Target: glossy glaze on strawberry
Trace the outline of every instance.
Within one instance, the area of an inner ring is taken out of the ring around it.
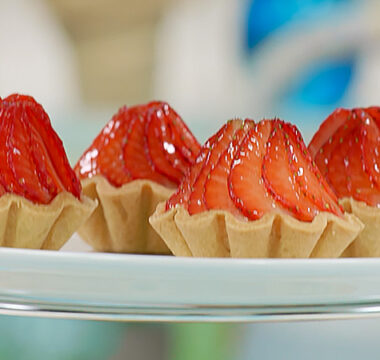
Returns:
[[[177,191],[167,202],[166,206],[167,210],[179,204],[185,207],[191,215],[213,209],[219,209],[226,210],[237,216],[245,217],[251,220],[259,219],[266,213],[275,211],[287,213],[302,221],[311,221],[319,212],[326,211],[342,217],[342,210],[339,206],[335,195],[313,162],[300,134],[296,127],[279,120],[264,120],[256,124],[251,120],[232,120],[222,127],[216,135],[209,139],[203,147],[194,165],[179,187]]]
[[[118,111],[95,139],[91,146],[86,150],[79,160],[75,168],[76,172],[81,179],[90,178],[96,175],[102,175],[107,178],[110,183],[117,187],[136,179],[148,179],[168,187],[175,187],[179,184],[189,167],[193,164],[200,149],[200,145],[180,117],[166,102],[152,102],[146,105],[140,105],[128,108],[124,106]]]
[[[368,108],[349,110],[345,109],[338,109],[327,118],[314,136],[309,146],[310,153],[339,198],[352,197],[358,201],[362,201],[371,206],[380,206],[380,110],[377,106]]]
[[[58,193],[65,191],[72,193],[75,197],[80,198],[81,188],[79,181],[69,163],[62,142],[51,126],[50,119],[42,107],[32,97],[23,95],[14,94],[0,100],[0,195],[7,193],[19,195],[38,204],[49,204]]]

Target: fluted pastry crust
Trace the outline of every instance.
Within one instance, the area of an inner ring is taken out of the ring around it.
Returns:
[[[192,216],[180,205],[165,212],[165,203],[161,203],[149,220],[154,229],[160,234],[174,255],[179,256],[212,257],[257,258],[297,258],[320,257],[332,258],[339,257],[342,253],[358,235],[363,228],[363,224],[353,214],[346,214],[341,218],[327,212],[319,213],[312,222],[303,222],[283,213],[268,213],[258,220],[252,222],[237,218],[228,212],[221,210],[213,210],[196,214]]]
[[[380,208],[369,206],[366,203],[357,201],[351,197],[341,199],[340,202],[346,212],[354,214],[364,225],[364,229],[350,246],[346,250],[343,254],[344,257],[380,257]]]
[[[103,176],[96,176],[82,181],[83,193],[90,198],[98,200],[99,205],[94,212],[78,232],[81,237],[97,251],[134,253],[167,254],[171,253],[165,243],[155,231],[151,227],[148,220],[149,216],[153,213],[158,203],[167,200],[172,193],[173,190],[149,180],[135,180],[126,184],[121,187],[115,187],[108,182]]]
[[[62,192],[57,195],[50,204],[36,204],[20,196],[12,194],[6,194],[0,197],[0,246],[22,248],[56,250],[60,249],[71,236],[82,224],[90,215],[97,205],[96,201],[94,201],[84,196],[79,200],[68,192]]]

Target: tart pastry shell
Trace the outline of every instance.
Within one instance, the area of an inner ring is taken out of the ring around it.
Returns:
[[[83,196],[80,201],[70,193],[66,192],[62,192],[57,195],[50,204],[36,204],[20,196],[12,194],[6,194],[0,197],[0,246],[8,247],[53,250],[59,250],[72,235],[90,215],[97,205],[97,202]]]
[[[346,212],[353,214],[360,219],[360,220],[364,225],[364,229],[346,250],[343,254],[344,257],[380,257],[380,208],[369,206],[366,203],[357,201],[352,198],[344,198],[340,200],[340,202]]]
[[[302,222],[288,215],[274,212],[266,214],[260,219],[255,221],[248,221],[237,218],[224,210],[213,210],[193,215],[191,215],[180,205],[165,212],[165,204],[161,203],[149,220],[154,229],[160,234],[175,256],[252,258],[307,258],[311,257],[332,258],[339,257],[357,236],[363,228],[363,224],[352,214],[346,214],[341,218],[327,212],[319,213],[312,222]]]
[[[153,213],[159,202],[166,201],[173,192],[173,190],[149,180],[135,180],[126,184],[121,187],[115,187],[109,183],[107,179],[102,176],[95,176],[95,177],[83,180],[82,183],[83,193],[92,199],[98,199],[99,205],[78,232],[82,239],[92,246],[95,250],[105,252],[142,253],[155,254],[172,254],[165,243],[149,224],[149,216]]]

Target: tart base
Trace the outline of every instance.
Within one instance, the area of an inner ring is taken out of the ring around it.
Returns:
[[[83,193],[92,199],[98,199],[99,205],[83,226],[78,230],[79,236],[96,250],[104,252],[111,252],[161,254],[171,254],[170,250],[159,236],[151,227],[148,221],[149,216],[153,213],[158,203],[167,200],[173,191],[161,185],[149,180],[135,180],[118,188],[110,184],[107,179],[101,176],[96,176],[92,178],[83,180],[82,183]]]
[[[344,198],[339,201],[347,213],[351,213],[358,217],[364,225],[364,229],[355,240],[344,252],[341,256],[348,257],[380,257],[380,209],[375,207],[369,206],[366,203],[357,201],[352,198]]]
[[[72,235],[90,215],[98,203],[85,197],[79,200],[70,193],[66,192],[62,192],[56,196],[49,205],[36,204],[20,196],[12,194],[5,194],[0,199],[0,246],[8,247],[53,250],[59,250]]]
[[[154,229],[160,234],[174,255],[179,256],[213,257],[256,258],[298,258],[321,257],[332,258],[339,257],[363,229],[363,225],[354,215],[346,214],[341,218],[327,212],[319,213],[311,223],[302,222],[286,214],[270,213],[255,221],[246,221],[235,217],[231,214],[222,210],[212,210],[191,216],[181,205],[165,212],[165,204],[161,203],[149,220]]]

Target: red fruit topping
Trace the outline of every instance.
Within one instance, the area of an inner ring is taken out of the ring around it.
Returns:
[[[297,128],[293,125],[284,123],[283,126],[284,135],[286,139],[286,145],[288,150],[288,154],[291,158],[291,166],[292,170],[295,175],[295,179],[305,197],[311,202],[316,205],[318,209],[330,209],[333,214],[342,215],[342,210],[338,204],[338,200],[335,194],[329,186],[312,159],[310,154],[308,151],[301,135]]]
[[[375,121],[372,117],[362,112],[362,116],[364,116],[362,124],[360,137],[361,141],[361,149],[363,157],[364,167],[370,178],[372,182],[374,182],[379,189],[380,185],[380,130],[378,126]]]
[[[349,148],[347,154],[347,162],[348,188],[351,194],[354,193],[357,200],[366,202],[368,205],[375,206],[380,203],[380,192],[371,181],[369,175],[365,171],[361,155],[359,155],[361,151],[361,143],[360,145],[362,128],[357,128],[347,140],[349,144]]]
[[[192,187],[192,192],[189,199],[188,210],[190,214],[194,214],[203,211],[207,210],[204,200],[203,194],[206,181],[210,172],[215,166],[228,145],[232,140],[237,130],[242,127],[242,120],[232,120],[226,123],[222,128],[205,161],[199,174]]]
[[[370,115],[375,122],[376,122],[377,126],[380,126],[380,107],[376,106],[372,106],[365,109],[365,112]]]
[[[321,127],[323,130],[325,142],[314,140],[320,138],[317,132],[308,148],[314,150],[314,158],[317,165],[325,174],[327,179],[335,191],[339,198],[346,197],[352,197],[357,200],[366,202],[369,206],[378,206],[380,202],[380,156],[379,152],[380,132],[379,109],[375,107],[365,109],[344,110],[344,114],[346,117],[342,123],[342,115],[334,124],[334,114],[329,117]],[[330,132],[327,137],[326,124],[330,125]]]
[[[328,170],[326,169],[327,172],[325,176],[329,183],[335,191],[340,197],[350,196],[350,192],[348,186],[348,181],[349,181],[347,165],[348,165],[348,161],[347,156],[350,145],[347,139],[350,137],[353,130],[351,130],[345,137],[346,140],[341,142],[341,141],[334,145],[335,147],[329,156],[328,161]],[[318,165],[321,162],[317,162]]]
[[[241,215],[241,212],[235,207],[234,203],[229,195],[228,180],[232,163],[235,156],[240,146],[241,142],[250,128],[254,127],[254,122],[251,120],[246,120],[235,133],[231,142],[220,157],[218,161],[210,172],[205,183],[204,190],[204,201],[207,209],[223,209],[228,211],[235,215]]]
[[[75,168],[81,179],[100,174],[104,176],[115,186],[120,186],[135,179],[148,179],[169,187],[174,187],[179,184],[190,165],[193,164],[200,148],[199,144],[178,115],[164,102],[152,102],[146,105],[135,106],[130,108],[122,107],[101,132],[79,160]]]
[[[272,131],[272,122],[268,121],[262,121],[247,133],[238,151],[232,164],[229,179],[229,193],[236,206],[246,216],[250,219],[254,220],[259,218],[276,207],[274,199],[270,195],[264,184],[262,171],[263,169],[263,160],[267,150],[267,142]]]
[[[149,118],[146,124],[146,134],[147,144],[146,151],[149,160],[154,169],[171,179],[177,184],[179,183],[190,166],[194,161],[196,154],[192,155],[192,149],[186,147],[182,140],[189,136],[185,135],[188,130],[175,112],[166,104],[163,106],[154,108],[150,113]],[[188,143],[191,148],[193,144]],[[199,144],[198,146],[197,150],[199,153]],[[181,123],[183,126],[178,128]],[[190,134],[193,140],[193,136]]]
[[[335,132],[337,130],[345,123],[350,114],[350,110],[339,108],[334,111],[321,125],[318,131],[314,135],[309,145],[308,149],[313,159],[323,146],[328,143],[329,139]]]
[[[167,210],[179,203],[186,207],[191,215],[211,209],[224,209],[237,216],[243,215],[252,220],[259,219],[266,213],[277,209],[291,214],[301,221],[311,221],[319,211],[328,211],[342,217],[342,212],[334,194],[322,177],[318,169],[313,163],[300,134],[296,128],[279,120],[264,120],[257,124],[250,121],[233,120],[227,123],[203,146],[195,164],[191,168],[178,190],[167,202],[166,206]]]
[[[0,195],[7,192],[22,196],[36,203],[47,204],[60,192],[67,191],[79,198],[81,190],[80,184],[68,161],[61,141],[51,126],[49,118],[41,106],[32,97],[14,94],[0,101],[0,148],[0,163],[2,167],[0,177]]]
[[[293,149],[296,144],[290,144],[289,136],[285,137],[286,133],[283,128],[283,123],[276,120],[273,124],[273,129],[267,143],[267,150],[263,160],[262,168],[264,183],[266,187],[274,199],[286,209],[295,215],[299,219],[303,221],[311,221],[318,211],[306,196],[306,192],[302,191],[298,181],[296,181],[297,176],[304,179],[304,174],[297,173],[294,164],[294,158]]]
[[[183,179],[177,190],[168,200],[166,204],[166,210],[176,206],[177,204],[181,204],[188,210],[188,201],[191,194],[193,185],[199,175],[204,163],[208,157],[210,151],[217,139],[219,134],[222,131],[220,131],[211,137],[202,147],[194,163],[190,168],[188,173]]]
[[[130,114],[132,118],[129,125],[127,135],[125,138],[125,143],[123,148],[122,157],[125,167],[133,179],[149,179],[158,183],[171,187],[176,186],[169,179],[162,174],[156,171],[153,165],[149,161],[146,155],[147,137],[145,134],[145,123],[147,119],[147,113],[142,116],[142,112],[150,111],[147,108],[142,107],[138,108],[133,108],[129,110]]]
[[[74,169],[80,178],[84,178],[91,177],[99,173],[107,174],[108,180],[114,185],[119,186],[132,180],[132,176],[125,167],[124,160],[122,155],[125,142],[126,142],[128,129],[131,119],[125,108],[121,108],[119,111],[103,129],[91,146],[81,157]]]

